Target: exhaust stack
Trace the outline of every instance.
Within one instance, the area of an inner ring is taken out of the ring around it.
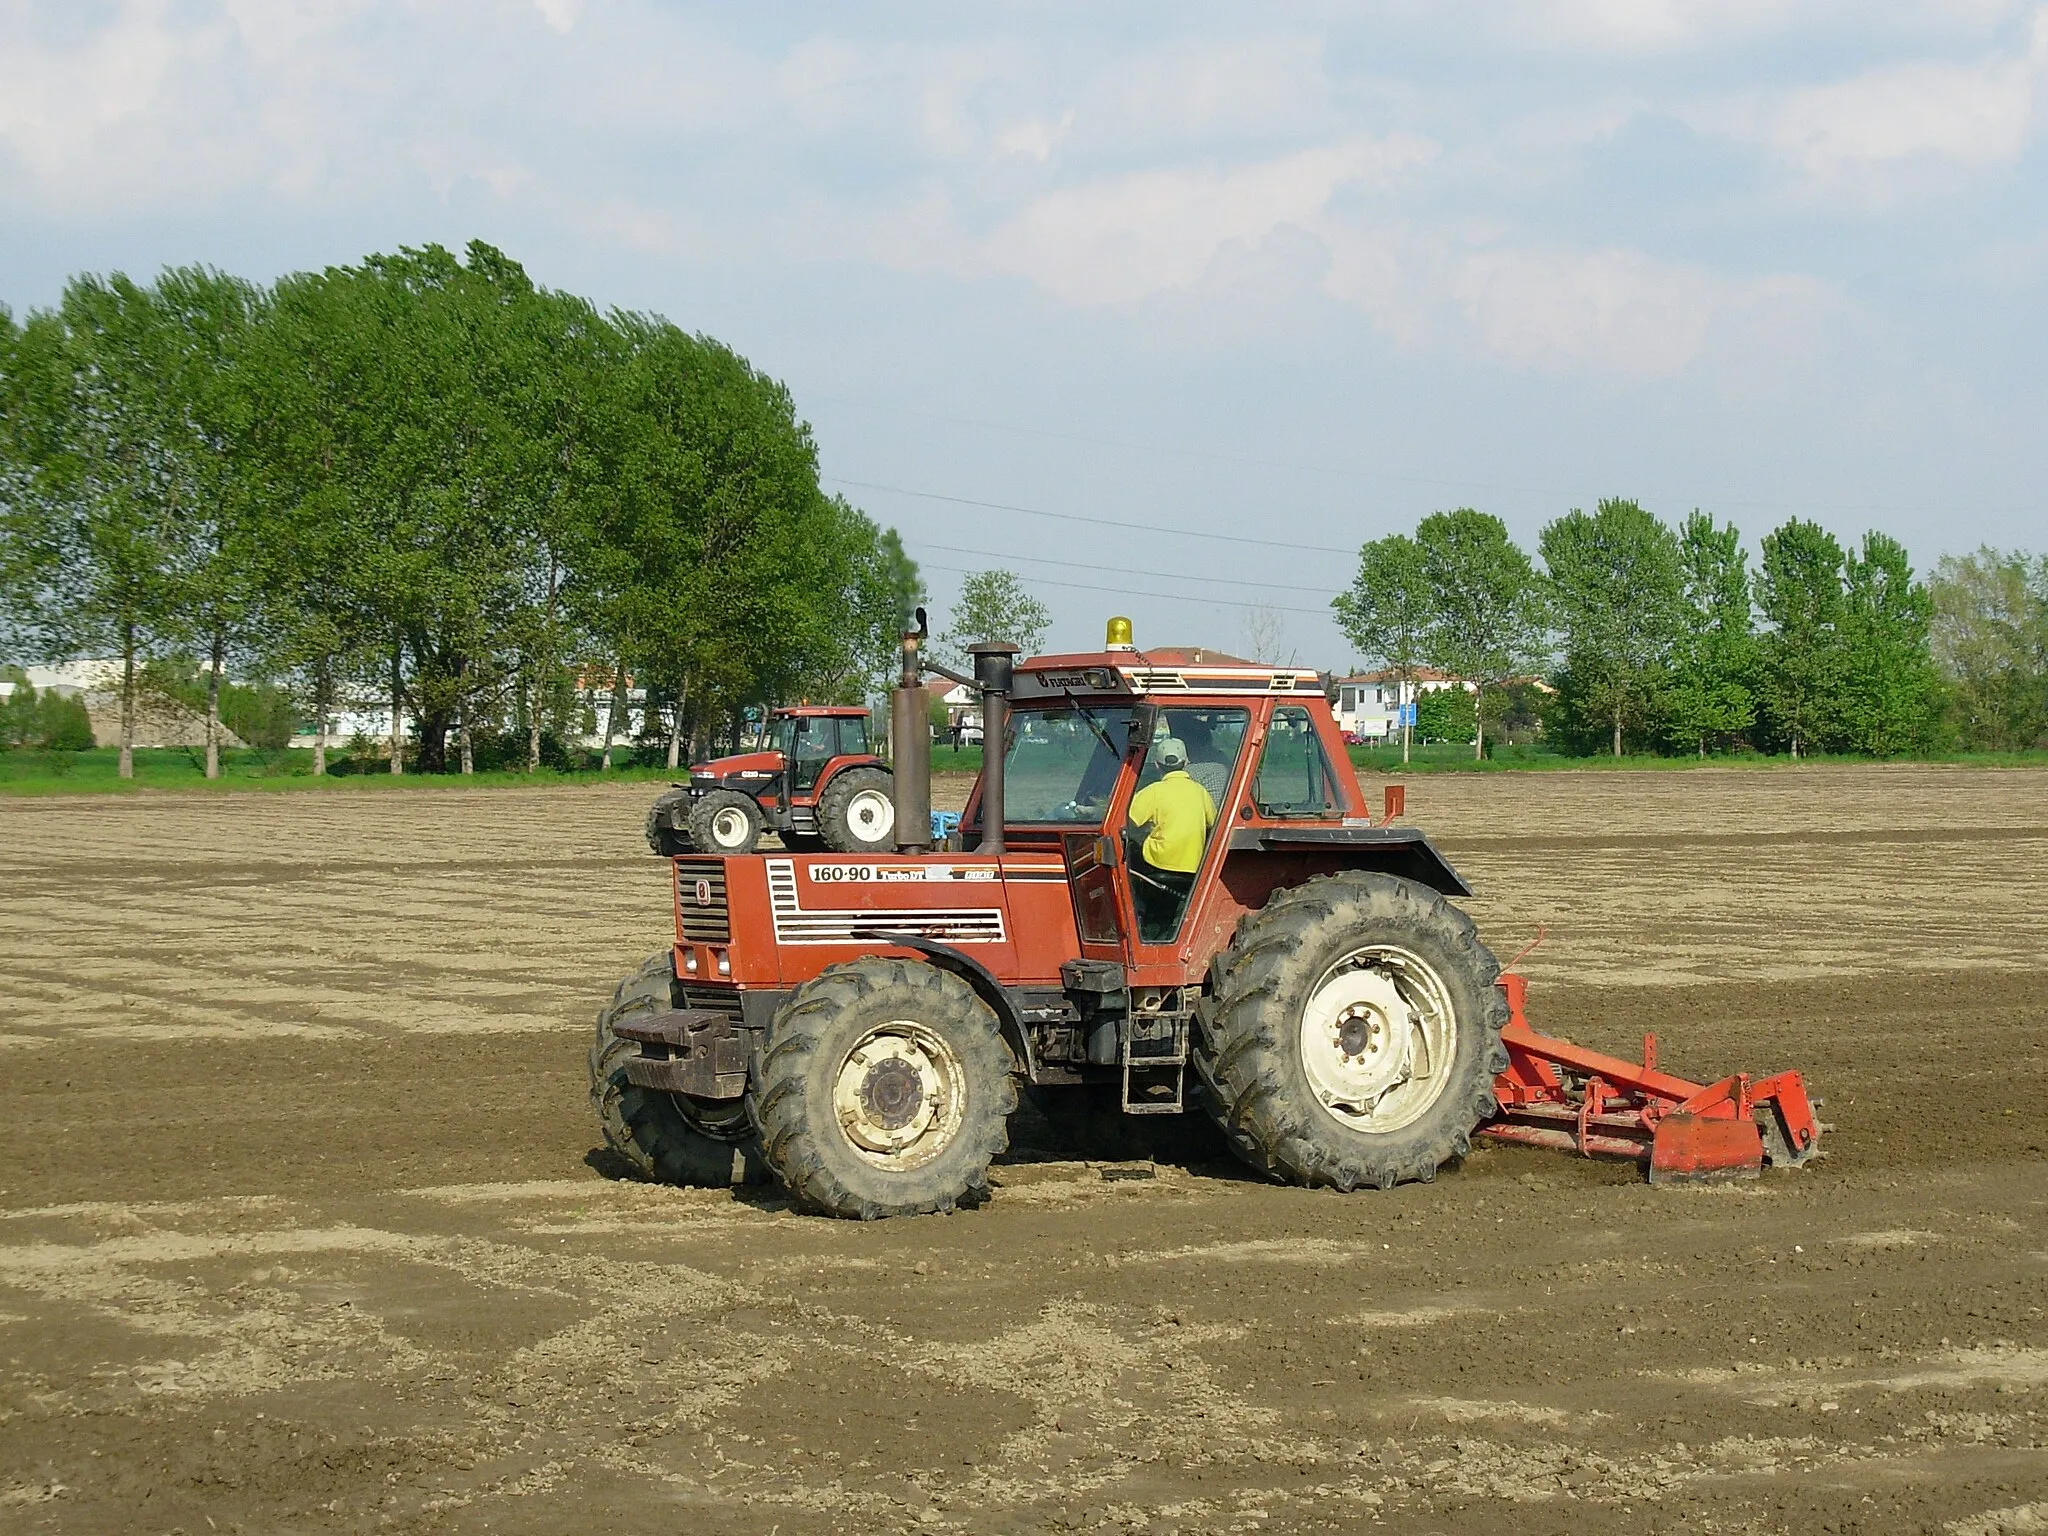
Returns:
[[[920,854],[931,847],[930,785],[931,749],[927,699],[921,678],[921,646],[929,634],[923,609],[916,610],[917,629],[903,631],[901,639],[901,668],[897,686],[891,691],[892,785],[897,850]]]
[[[1013,664],[1020,647],[1006,642],[980,641],[968,647],[974,659],[975,684],[981,694],[983,725],[983,756],[981,810],[982,837],[976,852],[995,854],[1004,853],[1004,761],[1006,753],[1008,703],[1012,685]]]

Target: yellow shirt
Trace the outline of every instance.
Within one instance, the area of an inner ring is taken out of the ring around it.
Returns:
[[[1209,830],[1217,820],[1218,813],[1212,794],[1183,770],[1175,769],[1134,796],[1128,816],[1133,825],[1151,824],[1142,849],[1144,858],[1156,869],[1190,874],[1197,870]]]

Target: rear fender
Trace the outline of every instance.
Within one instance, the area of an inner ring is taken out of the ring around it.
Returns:
[[[1294,827],[1280,826],[1240,827],[1232,830],[1225,871],[1226,882],[1254,884],[1270,874],[1267,891],[1319,874],[1358,870],[1394,875],[1448,896],[1471,896],[1471,887],[1419,829],[1410,827],[1344,827],[1323,825]]]
[[[840,774],[855,768],[875,768],[885,772],[889,771],[888,765],[878,756],[868,754],[843,756],[829,760],[811,788],[793,797],[797,803],[812,804],[822,797],[826,789]]]

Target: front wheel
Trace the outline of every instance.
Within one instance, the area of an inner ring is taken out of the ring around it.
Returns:
[[[796,990],[777,1013],[750,1083],[751,1107],[768,1167],[805,1207],[824,1214],[864,1219],[949,1210],[985,1195],[990,1161],[1008,1145],[1007,1121],[1016,1104],[1012,1059],[993,1013],[964,980],[923,963],[876,958],[832,966]]]
[[[748,796],[729,789],[713,789],[697,797],[692,806],[690,817],[691,836],[696,848],[706,852],[726,855],[749,854],[756,847],[763,828],[763,819],[759,806]]]
[[[1468,917],[1432,891],[1388,875],[1346,873],[1309,880],[1243,920],[1231,945],[1216,961],[1214,993],[1205,1003],[1203,1065],[1216,1093],[1211,1106],[1237,1154],[1258,1169],[1296,1183],[1349,1189],[1431,1180],[1440,1166],[1468,1152],[1472,1131],[1495,1112],[1493,1079],[1508,1063],[1500,1032],[1508,1017],[1495,960]]]
[[[626,1063],[641,1053],[637,1043],[617,1036],[614,1026],[625,1020],[648,1017],[674,1006],[675,980],[672,952],[653,956],[617,987],[611,1003],[598,1014],[594,1041],[587,1056],[591,1098],[606,1144],[642,1178],[679,1185],[720,1187],[759,1180],[764,1172],[750,1126],[737,1104],[691,1100],[636,1086],[626,1079]]]
[[[651,852],[665,858],[695,851],[690,833],[691,793],[686,787],[678,787],[663,793],[650,807],[645,819],[645,833]]]
[[[850,768],[833,777],[818,801],[818,822],[825,841],[834,851],[845,853],[882,852],[894,849],[895,813],[891,774],[875,768]]]

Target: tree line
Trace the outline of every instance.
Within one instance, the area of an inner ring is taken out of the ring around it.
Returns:
[[[1698,753],[1733,750],[1902,756],[1948,746],[2002,751],[2034,746],[2048,731],[2048,560],[1988,549],[1939,561],[1930,581],[1917,578],[1903,544],[1875,530],[1849,548],[1815,522],[1792,518],[1763,537],[1754,572],[1738,528],[1697,510],[1674,529],[1629,499],[1569,511],[1540,530],[1536,561],[1514,543],[1499,519],[1469,508],[1432,514],[1407,533],[1364,544],[1353,585],[1333,601],[1339,625],[1360,652],[1407,682],[1428,667],[1479,685],[1474,750],[1483,754],[1488,721],[1509,701],[1509,680],[1546,674],[1555,689],[1544,723],[1567,751]]]
[[[607,742],[623,728],[627,683],[646,692],[645,734],[665,738],[669,763],[726,730],[747,706],[796,698],[859,699],[887,665],[900,621],[922,586],[895,533],[819,487],[816,448],[785,387],[722,344],[649,314],[615,311],[536,285],[513,259],[477,241],[460,256],[434,245],[258,285],[208,268],[169,269],[148,285],[120,276],[74,278],[54,309],[0,317],[0,637],[16,658],[118,660],[123,776],[130,775],[137,703],[155,678],[205,703],[209,775],[216,773],[222,695],[232,675],[276,678],[318,727],[315,772],[326,771],[328,718],[352,704],[390,708],[390,770],[469,771],[481,754],[530,769],[584,721],[592,695],[608,696]]]

